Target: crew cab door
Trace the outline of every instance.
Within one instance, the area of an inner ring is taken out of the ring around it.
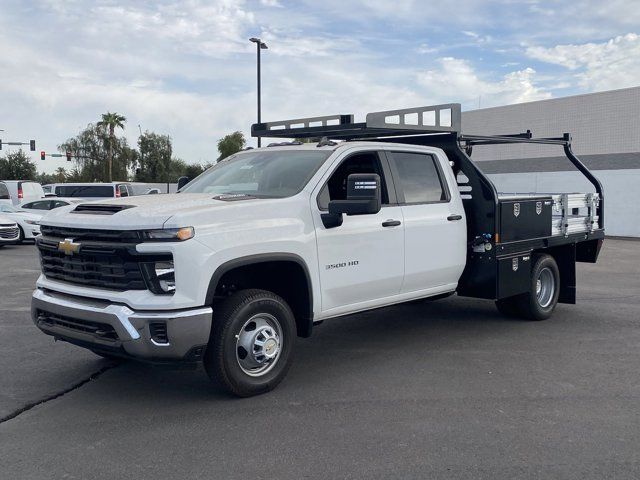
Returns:
[[[399,294],[404,272],[404,228],[401,208],[397,203],[386,156],[377,151],[358,151],[353,153],[347,152],[335,162],[316,188],[311,198],[313,216],[316,233],[323,314],[335,314],[367,308],[384,303],[384,299]],[[321,213],[327,213],[329,200],[345,200],[347,177],[355,173],[374,173],[380,175],[382,194],[381,210],[375,214],[343,215],[343,224],[328,229],[321,220]]]
[[[405,270],[404,279],[401,289],[401,293],[419,292],[428,290],[432,293],[439,293],[454,290],[465,265],[466,259],[466,228],[465,215],[462,203],[452,171],[445,156],[416,151],[391,150],[387,152],[394,181],[398,202],[401,206],[405,228]]]

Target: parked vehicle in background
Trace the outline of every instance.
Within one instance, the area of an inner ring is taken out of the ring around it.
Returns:
[[[134,195],[133,190],[128,183],[117,182],[111,183],[61,183],[52,185],[52,192],[59,197],[90,199],[120,198]]]
[[[35,239],[40,233],[39,221],[43,216],[45,212],[41,213],[24,211],[12,205],[4,204],[0,204],[0,215],[9,219],[18,225],[19,233],[17,243],[21,243],[24,239]]]
[[[84,200],[80,198],[73,198],[69,199],[65,198],[57,198],[47,198],[25,203],[19,205],[20,210],[21,209],[30,211],[35,210],[47,211],[74,203],[78,203]]]
[[[8,244],[14,244],[18,241],[19,237],[19,228],[16,222],[5,216],[0,215],[0,248],[1,248]]]
[[[161,193],[159,189],[157,188],[152,188],[145,192],[146,195],[153,194],[159,194]]]
[[[25,180],[4,180],[0,182],[0,199],[1,203],[10,203],[6,201],[9,200],[13,205],[17,205],[26,201],[37,200],[45,197],[44,191],[41,185],[36,182]]]
[[[45,195],[55,195],[52,190],[54,185],[48,184],[42,186],[43,190],[45,193]]]
[[[151,193],[152,190],[157,190],[157,193],[163,194],[168,193],[175,193],[177,189],[176,183],[173,182],[167,183],[135,182],[131,182],[129,185],[133,191],[133,195],[143,195]]]

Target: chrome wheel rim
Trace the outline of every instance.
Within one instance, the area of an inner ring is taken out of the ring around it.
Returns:
[[[548,268],[544,267],[540,272],[536,281],[536,295],[538,304],[543,308],[549,307],[554,297],[555,291],[555,278],[552,271]]]
[[[247,320],[236,336],[236,358],[239,366],[244,373],[250,376],[257,377],[264,375],[273,369],[279,359],[283,344],[282,329],[277,319],[272,315],[264,313],[260,313]]]

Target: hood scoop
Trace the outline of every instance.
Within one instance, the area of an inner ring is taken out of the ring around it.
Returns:
[[[79,204],[71,213],[82,214],[107,215],[112,215],[124,210],[135,207],[134,205],[105,204]]]

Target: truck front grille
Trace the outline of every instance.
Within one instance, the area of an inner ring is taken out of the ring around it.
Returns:
[[[118,335],[113,326],[108,324],[73,318],[39,310],[37,319],[39,324],[51,327],[59,327],[78,332],[87,333],[106,340],[112,340],[114,341],[119,339]]]
[[[48,278],[86,286],[117,290],[145,290],[146,286],[137,259],[115,249],[104,249],[103,253],[94,248],[87,252],[82,252],[69,256],[62,252],[51,249],[47,243],[43,241],[39,245],[42,272]]]
[[[150,262],[162,260],[171,260],[171,254],[151,255],[142,255],[136,252],[136,244],[141,242],[132,243],[112,242],[111,232],[104,232],[107,237],[100,242],[95,236],[95,230],[84,231],[73,228],[75,236],[64,236],[52,237],[52,227],[45,227],[42,236],[36,241],[40,252],[40,262],[44,276],[50,279],[91,287],[122,291],[129,290],[146,290],[147,286],[140,266],[140,262]],[[72,238],[74,244],[79,244],[79,249],[71,254],[60,250],[60,243]],[[55,233],[64,235],[71,232],[56,231]]]
[[[0,227],[0,238],[8,240],[10,239],[14,239],[18,238],[19,234],[19,230],[18,227],[7,228],[5,227]]]

